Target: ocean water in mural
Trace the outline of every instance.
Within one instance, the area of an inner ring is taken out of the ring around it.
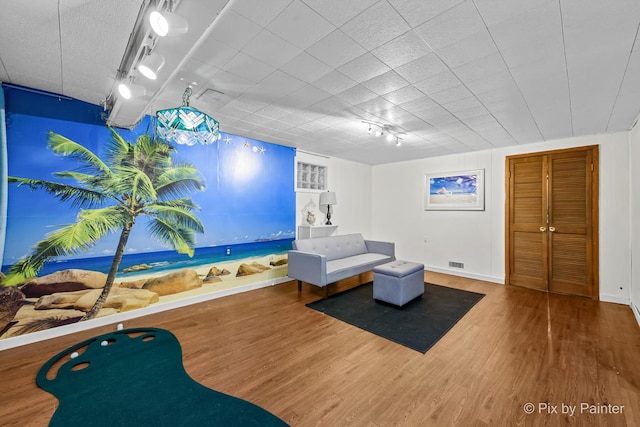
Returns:
[[[203,146],[175,146],[174,163],[186,162],[195,166],[204,179],[207,188],[189,195],[199,208],[194,213],[204,226],[204,233],[197,234],[194,257],[180,254],[151,238],[143,216],[138,218],[129,238],[112,293],[116,296],[132,293],[129,305],[105,302],[106,314],[137,308],[135,300],[146,300],[148,305],[242,285],[286,276],[286,254],[295,235],[294,149],[230,134],[222,133],[218,144]],[[47,148],[47,132],[53,131],[83,146],[100,156],[111,134],[102,121],[99,107],[73,100],[5,87],[7,102],[7,147],[9,176],[63,182],[54,173],[74,169],[78,163],[72,156],[58,156]],[[4,338],[74,321],[86,311],[86,302],[61,303],[56,294],[63,292],[78,292],[78,300],[97,298],[96,289],[110,268],[120,233],[112,233],[97,241],[86,250],[71,257],[59,257],[46,264],[38,273],[35,283],[17,287],[24,295],[22,305],[12,321],[13,325],[0,325],[0,337]],[[49,233],[76,221],[80,208],[67,201],[62,201],[45,191],[9,183],[8,192],[6,236],[1,270],[6,273],[11,265],[23,258]],[[153,131],[152,119],[147,117],[133,130],[116,130],[125,140],[133,142],[141,135]],[[29,327],[39,318],[37,313],[51,308],[49,319],[58,319],[37,327]],[[90,278],[54,278],[61,274],[78,274],[77,269]],[[56,283],[67,283],[58,287],[41,285],[52,274]],[[65,293],[65,302],[76,297]],[[67,284],[84,281],[89,283],[71,286]],[[19,299],[12,288],[11,300]],[[171,280],[180,282],[179,286],[172,285]]]

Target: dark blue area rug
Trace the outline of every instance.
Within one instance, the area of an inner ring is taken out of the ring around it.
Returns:
[[[420,352],[425,353],[459,321],[473,306],[483,298],[484,294],[467,291],[426,283],[424,295],[420,298],[415,299],[400,308],[373,300],[373,284],[370,283],[336,294],[325,300],[319,300],[306,305],[311,308],[382,337]]]

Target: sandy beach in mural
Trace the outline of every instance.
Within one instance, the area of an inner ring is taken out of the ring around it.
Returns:
[[[170,295],[160,296],[159,303],[173,301],[180,299],[202,295],[255,283],[269,281],[287,276],[286,254],[262,256],[231,261],[214,263],[193,268],[203,281],[202,287]],[[149,272],[127,278],[117,279],[118,282],[123,282],[136,280],[145,280],[166,275],[172,271],[165,271],[153,273],[153,270],[146,270]],[[239,268],[243,265],[260,265],[269,268],[264,271],[242,276],[237,276]],[[227,270],[230,274],[214,276],[220,280],[206,281],[207,276],[213,267],[223,271]],[[271,265],[279,263],[281,265]]]
[[[101,318],[118,313],[185,299],[192,299],[201,296],[214,296],[218,292],[228,296],[230,290],[248,285],[274,281],[287,276],[287,253],[245,258],[170,270],[155,271],[147,265],[135,266],[143,270],[127,274],[119,274],[107,300],[97,317]],[[28,290],[29,282],[24,286],[15,288],[11,297],[3,296],[3,300],[15,299],[15,315],[0,324],[0,339],[8,338],[76,322],[89,309],[101,291],[101,287],[97,282],[107,275],[87,270],[76,270],[89,277],[96,277],[97,279],[87,279],[88,283],[80,290],[65,290],[63,283],[48,284],[34,292],[34,285]],[[17,297],[18,289],[26,295]],[[10,307],[4,307],[3,311],[11,311]],[[34,293],[43,293],[35,297]],[[63,270],[54,274],[66,272]]]

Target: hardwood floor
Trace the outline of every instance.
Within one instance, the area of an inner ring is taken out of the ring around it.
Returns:
[[[151,326],[171,330],[182,343],[184,364],[190,375],[203,385],[256,403],[295,426],[451,426],[582,426],[640,426],[640,329],[628,306],[606,303],[426,272],[425,281],[487,294],[448,334],[425,354],[401,346],[305,307],[306,303],[321,297],[306,283],[299,295],[295,281],[127,321],[125,327]],[[35,373],[52,355],[81,340],[116,329],[113,325],[0,352],[0,425],[5,426],[46,426],[55,409],[58,400],[35,385]],[[525,403],[533,403],[533,414],[525,414]],[[561,413],[575,409],[574,415]]]

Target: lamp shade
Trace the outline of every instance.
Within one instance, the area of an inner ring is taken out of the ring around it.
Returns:
[[[185,145],[193,145],[198,144],[207,145],[212,144],[218,141],[220,137],[218,121],[206,114],[194,108],[189,106],[189,100],[192,90],[190,86],[185,89],[183,96],[183,105],[179,107],[156,111],[156,127],[157,135],[163,140]]]
[[[320,193],[319,204],[322,205],[336,205],[337,203],[336,197],[336,193],[334,192],[327,191],[327,192]]]
[[[219,137],[219,124],[216,120],[204,113],[194,108],[187,106],[157,111],[156,116],[156,130],[161,139],[175,142],[179,144],[188,145],[202,144],[207,145],[215,143]]]

